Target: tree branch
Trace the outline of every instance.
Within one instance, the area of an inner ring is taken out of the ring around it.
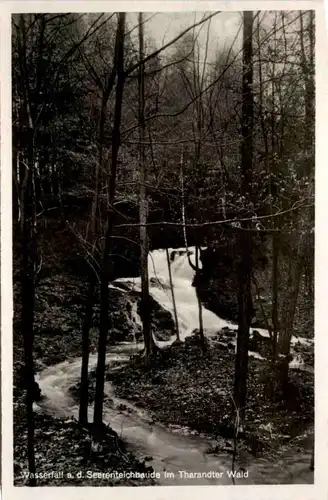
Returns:
[[[300,205],[272,214],[255,217],[238,218],[232,219],[227,219],[216,221],[209,221],[201,223],[189,223],[164,221],[156,222],[149,222],[145,224],[137,223],[132,223],[120,224],[112,227],[118,228],[121,227],[129,227],[152,226],[159,226],[190,227],[196,228],[199,227],[207,227],[225,224],[233,223],[250,221],[256,223],[260,220],[269,219],[274,217],[278,217],[285,214],[302,208],[302,209],[315,206],[313,204],[309,204],[307,205]],[[258,229],[258,233],[262,230]]]
[[[125,71],[125,76],[127,76],[137,69],[141,64],[145,64],[151,59],[155,57],[175,43],[184,36],[190,31],[196,27],[204,23],[221,12],[220,10],[216,12],[212,13],[204,18],[200,21],[187,28],[178,35],[164,45],[159,49],[158,49],[151,54],[146,57],[141,61],[139,61],[133,65]]]

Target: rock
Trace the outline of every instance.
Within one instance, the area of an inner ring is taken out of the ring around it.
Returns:
[[[183,343],[180,339],[176,339],[171,345],[171,348],[178,347],[182,346],[183,344]]]
[[[170,286],[166,284],[161,282],[160,280],[154,277],[151,277],[149,281],[151,287],[167,290],[170,290]]]
[[[235,337],[236,335],[236,330],[234,330],[228,327],[225,327],[219,331],[218,334],[221,337],[229,337],[227,338]]]
[[[193,335],[193,336],[186,337],[185,341],[185,345],[186,347],[191,346],[199,345],[199,339],[198,337]]]
[[[271,343],[271,341],[270,337],[264,336],[260,334],[257,330],[253,330],[253,333],[252,338],[257,341],[267,343]]]
[[[41,390],[37,382],[35,381],[34,380],[33,391],[33,398],[35,402],[37,402],[41,400],[42,398]]]
[[[170,261],[173,262],[177,253],[175,250],[173,252],[172,250],[170,257]]]

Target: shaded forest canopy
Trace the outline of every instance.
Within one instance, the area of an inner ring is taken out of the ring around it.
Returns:
[[[199,314],[196,336],[203,354],[209,348],[202,317],[204,308],[238,324],[232,411],[237,411],[236,435],[246,427],[248,360],[251,326],[267,329],[271,345],[266,354],[271,377],[268,384],[272,399],[288,390],[293,334],[313,339],[314,291],[314,242],[315,20],[313,11],[243,12],[234,34],[213,50],[212,22],[223,13],[204,13],[162,45],[146,34],[151,17],[124,13],[83,14],[22,14],[12,16],[13,174],[13,214],[15,306],[15,364],[23,369],[29,469],[35,471],[33,403],[35,399],[35,376],[39,344],[39,315],[43,287],[62,275],[68,288],[80,279],[83,296],[79,336],[82,357],[79,410],[79,423],[88,426],[89,353],[97,347],[98,357],[95,373],[94,424],[90,431],[95,441],[103,422],[106,349],[120,340],[117,310],[123,305],[109,291],[109,284],[118,278],[141,277],[137,311],[141,321],[138,332],[144,343],[143,359],[147,367],[162,356],[156,339],[166,340],[168,330],[180,340],[181,328],[170,265],[175,257],[167,251],[168,274],[174,312],[169,319],[151,295],[149,256],[156,249],[185,249],[191,267]],[[160,322],[165,323],[164,334],[154,336]],[[96,340],[93,333],[95,310],[97,315]],[[187,248],[194,247],[193,262]]]

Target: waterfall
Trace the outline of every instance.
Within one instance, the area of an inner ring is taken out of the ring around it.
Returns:
[[[195,272],[189,263],[189,259],[195,266],[195,247],[187,248],[174,248],[169,249],[169,256],[171,264],[171,270],[180,331],[181,340],[183,340],[195,330],[199,328],[198,309],[198,304],[196,290],[193,283]],[[152,297],[166,310],[168,310],[174,318],[174,314],[166,253],[165,249],[157,249],[150,252],[148,259],[149,285],[149,290]],[[237,330],[237,325],[225,320],[224,320],[203,306],[203,320],[204,332],[206,336],[211,336],[223,328],[227,327],[232,330]],[[141,291],[141,282],[140,277],[136,278],[119,278],[110,286],[122,290],[118,285],[122,282],[128,290]],[[313,344],[313,340],[292,336],[292,345],[298,342],[307,345]],[[268,331],[261,328],[256,328],[256,330],[262,337],[269,337]],[[263,359],[258,353],[249,351],[251,356]],[[253,327],[250,330],[251,337],[253,333]],[[292,363],[291,369],[297,366]],[[233,344],[237,342],[232,339]],[[138,316],[135,310],[135,317]],[[297,363],[298,368],[301,364]]]
[[[192,283],[194,278],[195,272],[190,265],[188,259],[188,255],[193,265],[195,262],[195,247],[186,248],[169,249],[169,255],[171,263],[171,271],[178,316],[180,332],[182,340],[199,327],[198,312],[198,304],[196,290]],[[148,259],[150,294],[162,307],[173,315],[173,306],[171,293],[168,267],[165,249],[157,249],[150,253]],[[213,334],[224,327],[237,328],[231,323],[220,318],[215,314],[203,307],[203,318],[204,328],[208,335]],[[141,290],[141,284],[139,276],[138,278],[120,278],[115,281],[113,285],[123,283],[128,286],[130,290]]]

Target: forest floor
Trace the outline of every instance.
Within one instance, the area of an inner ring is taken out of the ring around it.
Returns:
[[[204,354],[196,344],[193,337],[188,338],[184,345],[166,348],[160,361],[148,368],[134,360],[123,369],[106,375],[114,385],[117,396],[132,401],[135,405],[147,410],[152,419],[163,424],[173,432],[182,434],[195,433],[206,436],[212,443],[208,451],[218,455],[223,451],[231,453],[234,430],[232,424],[232,383],[234,372],[234,346],[229,341],[232,331],[218,332],[211,340],[209,348]],[[266,376],[266,362],[250,357],[247,421],[247,433],[238,443],[239,463],[251,461],[256,457],[269,457],[274,460],[293,446],[300,451],[311,448],[312,444],[314,398],[313,391],[313,374],[292,369],[290,379],[290,395],[286,400],[273,402],[265,396]],[[100,450],[93,449],[90,431],[82,427],[73,419],[60,419],[40,413],[36,415],[36,463],[38,472],[56,471],[70,472],[72,477],[46,478],[38,479],[38,485],[72,484],[95,485],[94,479],[76,476],[79,471],[133,471],[146,473],[152,471],[144,463],[124,451],[124,445],[117,436],[109,433]],[[68,359],[81,356],[81,328],[85,306],[86,284],[74,276],[59,275],[41,280],[37,289],[35,323],[35,364],[37,373],[46,367]],[[19,331],[19,311],[15,311],[14,326],[14,468],[16,485],[24,485],[27,481],[23,472],[27,471],[26,448],[26,430],[22,383],[24,378],[22,348]],[[110,289],[110,302],[114,311],[114,330],[109,335],[109,343],[134,340],[135,335],[130,332],[138,330],[131,309],[125,302],[124,294]],[[154,322],[158,338],[166,339],[171,334],[169,318],[160,309]],[[112,479],[97,479],[96,485],[153,485],[153,478],[140,479],[122,478],[116,482]],[[95,352],[98,337],[97,324],[99,311],[95,308],[94,325],[90,333],[90,351]],[[90,373],[90,399],[93,399],[94,373]],[[257,350],[265,357],[267,348],[265,343]],[[303,354],[313,359],[312,347]],[[77,396],[76,386],[71,395]],[[299,345],[297,350],[304,351],[303,347]],[[15,304],[19,303],[15,292]]]
[[[195,336],[187,338],[184,344],[163,349],[161,358],[148,368],[136,357],[126,366],[120,370],[112,371],[113,366],[108,366],[106,379],[114,385],[116,396],[129,401],[146,412],[153,422],[162,424],[172,432],[181,435],[200,435],[210,443],[208,453],[218,455],[228,453],[233,454],[235,429],[233,424],[235,418],[233,405],[234,349],[233,343],[228,341],[235,332],[224,329],[210,339],[206,353],[200,349]],[[290,370],[288,392],[283,399],[273,400],[267,393],[269,372],[265,361],[249,356],[248,400],[246,432],[238,438],[236,462],[247,470],[256,460],[286,464],[300,456],[307,456],[309,466],[313,443],[314,421],[314,374],[298,370]],[[90,399],[93,400],[95,385],[95,372],[90,373]],[[268,353],[268,343],[264,342],[258,349],[263,356]],[[77,399],[79,391],[79,383],[71,388],[71,395]],[[304,350],[307,356],[312,347],[298,345],[298,352]]]
[[[115,479],[79,477],[77,473],[81,471],[100,472],[114,472],[121,473],[127,470],[140,474],[150,473],[151,469],[132,455],[124,451],[124,443],[113,434],[104,439],[102,449],[97,451],[93,450],[90,430],[81,427],[76,420],[57,418],[41,413],[36,415],[35,428],[36,470],[45,476],[37,478],[37,485],[87,485],[91,486],[130,485],[152,485],[155,481],[149,477],[130,478],[126,477]],[[37,289],[35,319],[35,340],[34,347],[36,372],[65,360],[81,356],[81,331],[87,286],[85,282],[71,275],[61,274],[40,280]],[[23,348],[19,330],[18,287],[15,287],[14,348],[14,479],[15,485],[27,485],[27,478],[23,476],[27,471],[27,433],[24,398],[24,371]],[[133,340],[129,323],[132,319],[125,307],[123,295],[110,290],[110,300],[115,311],[115,322],[116,328],[109,337],[109,342],[124,340]],[[98,335],[97,326],[99,311],[95,306],[93,326],[90,332],[90,352],[94,352],[97,346]],[[46,477],[50,471],[62,471],[65,477]],[[69,472],[72,477],[66,477]]]
[[[146,486],[156,484],[151,474],[154,470],[126,451],[125,445],[113,431],[109,429],[104,435],[100,446],[93,443],[91,430],[83,427],[73,418],[68,419],[56,418],[42,413],[35,415],[35,454],[37,478],[37,486]],[[23,486],[28,484],[26,447],[27,435],[23,405],[16,405],[15,411],[14,458],[14,486]],[[132,477],[126,476],[126,471],[133,473]]]
[[[149,413],[155,421],[163,423],[174,432],[203,434],[212,440],[213,445],[209,452],[218,454],[223,451],[232,451],[234,432],[234,416],[232,395],[233,391],[234,363],[234,348],[221,341],[228,338],[229,332],[223,331],[211,339],[208,349],[204,354],[195,341],[195,337],[191,337],[182,345],[166,349],[163,361],[147,369],[136,360],[122,370],[107,374],[107,379],[114,384],[117,396],[129,400]],[[268,371],[264,361],[250,357],[249,364],[247,422],[247,432],[240,438],[238,443],[239,461],[245,463],[254,460],[254,456],[276,459],[292,445],[300,450],[311,449],[314,420],[314,375],[300,370],[291,370],[288,394],[281,400],[273,401],[266,393],[268,381]]]

